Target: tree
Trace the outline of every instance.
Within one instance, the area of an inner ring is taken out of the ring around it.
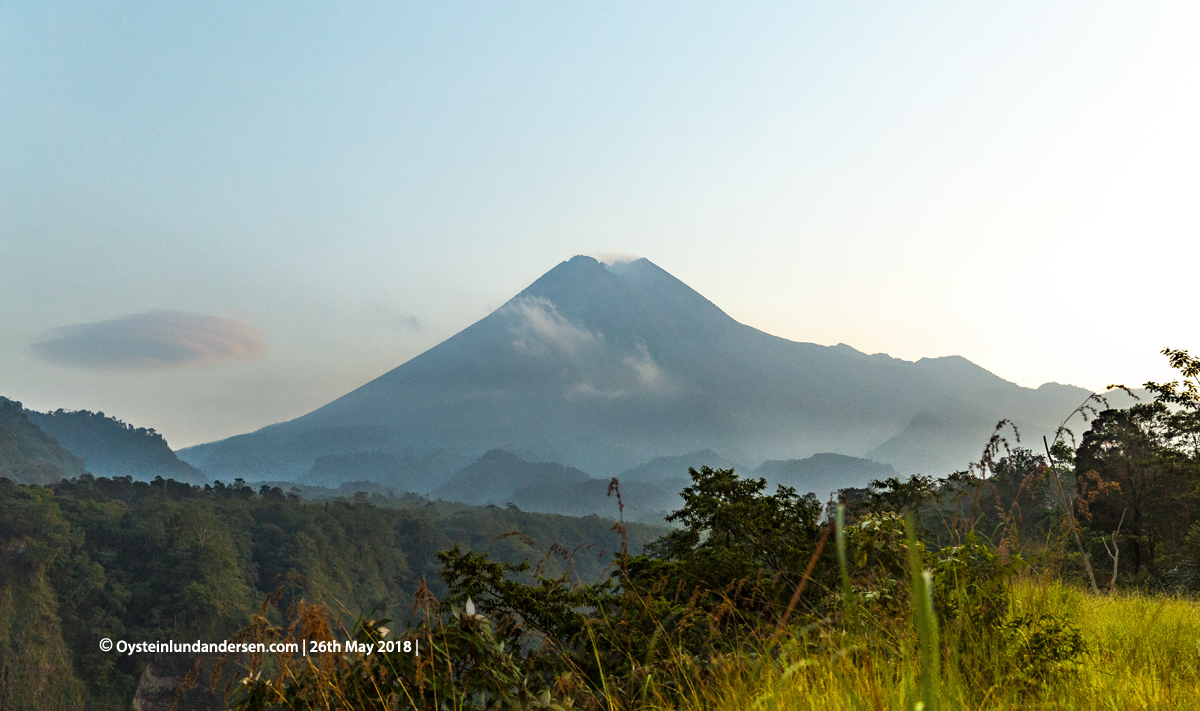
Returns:
[[[1123,542],[1130,547],[1129,566],[1133,575],[1163,575],[1182,564],[1189,527],[1196,521],[1200,491],[1200,360],[1184,350],[1165,348],[1161,351],[1182,377],[1167,383],[1146,382],[1144,387],[1155,395],[1153,402],[1142,402],[1122,410],[1108,409],[1098,415],[1075,453],[1076,471],[1114,485],[1099,494],[1088,508],[1092,519],[1089,525],[1103,540],[1111,536],[1115,549]],[[1118,527],[1123,532],[1120,536],[1112,535]]]
[[[647,548],[650,556],[669,562],[673,573],[687,589],[708,594],[735,590],[740,609],[764,614],[770,606],[786,604],[799,582],[820,537],[822,507],[813,494],[798,495],[795,489],[780,485],[774,494],[765,494],[766,481],[762,479],[741,479],[733,469],[689,468],[692,484],[683,491],[684,506],[666,519],[681,526]]]
[[[1154,414],[1150,408],[1136,407],[1123,410],[1105,410],[1091,425],[1075,454],[1075,470],[1087,474],[1094,473],[1101,480],[1115,484],[1088,506],[1091,527],[1104,534],[1119,527],[1126,521],[1124,537],[1131,546],[1133,573],[1138,574],[1144,564],[1153,560],[1155,551],[1154,523],[1148,519],[1147,511],[1151,498],[1162,485],[1162,473],[1158,457],[1160,447],[1148,426]]]

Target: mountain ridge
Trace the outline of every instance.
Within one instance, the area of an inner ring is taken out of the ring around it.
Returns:
[[[258,469],[271,478],[296,478],[311,467],[316,456],[401,448],[446,449],[476,457],[491,449],[518,446],[535,459],[553,461],[608,476],[658,457],[712,448],[729,454],[734,461],[803,458],[823,451],[863,457],[899,437],[884,453],[903,472],[944,469],[949,459],[921,454],[930,437],[900,437],[916,417],[954,399],[969,416],[967,428],[935,426],[932,443],[957,459],[970,445],[978,451],[1001,416],[1016,420],[1032,433],[1049,431],[1090,392],[1071,386],[1031,389],[1009,382],[958,355],[906,361],[883,354],[867,355],[847,345],[828,346],[790,341],[739,323],[699,293],[645,258],[609,266],[579,255],[554,267],[489,315],[396,368],[301,417],[251,433],[182,450],[180,455],[212,476],[249,475]],[[309,441],[314,434],[336,430],[357,441],[352,447],[343,440],[322,449]]]
[[[101,412],[95,413],[85,410],[70,411],[59,409],[51,412],[25,411],[27,417],[74,455],[82,459],[89,473],[105,477],[131,476],[136,480],[150,481],[157,477],[195,484],[207,483],[207,478],[199,470],[179,459],[163,437],[152,428],[135,427]]]
[[[84,461],[63,447],[56,439],[30,420],[20,402],[0,396],[0,478],[6,478],[16,484],[53,484],[61,479],[78,477],[86,473]]]

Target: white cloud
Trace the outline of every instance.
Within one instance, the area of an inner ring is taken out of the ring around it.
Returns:
[[[158,310],[54,329],[46,339],[32,345],[31,350],[37,357],[55,364],[79,368],[103,370],[145,370],[210,364],[226,360],[252,361],[264,356],[267,346],[264,334],[252,325],[242,320],[179,311]]]
[[[590,398],[607,400],[611,400],[624,397],[628,394],[625,390],[608,390],[598,389],[588,382],[582,382],[566,390],[566,395],[568,399],[584,398]]]
[[[652,388],[657,388],[662,381],[662,370],[654,361],[650,355],[647,347],[644,342],[639,341],[637,345],[638,355],[625,357],[624,362],[636,371],[640,381],[645,385]]]
[[[504,306],[502,310],[514,319],[513,331],[517,336],[513,343],[514,348],[522,352],[537,355],[543,354],[549,349],[558,350],[574,358],[586,347],[603,340],[603,335],[572,323],[558,312],[554,304],[544,297],[521,297]]]
[[[593,253],[591,256],[602,263],[609,266],[620,263],[626,263],[635,261],[641,257],[632,253],[622,252],[612,252],[606,251]]]

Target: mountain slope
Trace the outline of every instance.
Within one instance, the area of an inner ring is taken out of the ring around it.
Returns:
[[[18,484],[51,484],[63,478],[75,478],[85,473],[84,462],[62,447],[56,440],[30,421],[20,403],[0,396],[0,477],[8,479]]]
[[[736,468],[732,461],[709,449],[678,456],[665,456],[657,457],[645,463],[622,472],[617,476],[622,483],[630,482],[653,482],[680,481],[690,483],[689,469],[708,466],[714,469]]]
[[[460,468],[470,463],[470,458],[451,454],[443,450],[428,452],[403,451],[394,452],[376,451],[350,451],[344,454],[319,456],[300,483],[334,488],[351,481],[368,481],[377,483],[394,490],[426,494],[447,480]]]
[[[619,492],[625,507],[622,515],[616,491],[610,491],[611,479],[593,478],[581,471],[555,463],[528,462],[507,451],[496,449],[486,453],[475,462],[461,469],[443,485],[434,490],[433,497],[476,505],[516,506],[523,510],[542,513],[555,513],[572,516],[598,515],[614,519],[621,515],[630,520],[659,524],[665,514],[679,507],[682,503],[677,494],[686,484],[665,488],[653,483],[638,481],[620,482]]]
[[[188,483],[202,484],[208,481],[202,472],[178,458],[161,435],[152,429],[134,427],[112,417],[84,410],[70,411],[60,409],[49,413],[26,411],[28,418],[52,436],[71,453],[83,459],[89,472],[104,477],[130,476],[137,480],[149,481],[157,477]]]
[[[543,486],[549,484],[561,484],[577,485],[591,479],[584,472],[555,463],[533,463],[525,461],[506,451],[495,449],[486,453],[475,462],[461,469],[444,484],[432,491],[433,497],[475,505],[492,504],[502,505],[511,500],[515,493],[530,486]]]
[[[890,465],[866,459],[831,453],[820,453],[804,459],[780,460],[768,460],[752,472],[752,476],[765,479],[771,484],[780,484],[794,488],[800,493],[815,493],[822,502],[827,501],[831,493],[843,488],[864,487],[872,480],[879,480],[898,476],[898,472]]]
[[[1037,391],[1012,384],[958,356],[907,362],[881,354],[867,355],[843,344],[831,347],[788,341],[737,322],[698,293],[645,259],[608,267],[588,257],[576,257],[555,267],[495,312],[397,368],[303,417],[245,435],[184,450],[180,455],[212,476],[297,479],[309,470],[318,456],[377,450],[444,449],[474,456],[496,447],[517,448],[528,458],[558,461],[607,476],[657,457],[713,448],[737,460],[802,458],[823,451],[859,456],[902,434],[921,411],[937,411],[947,401],[1017,420],[1028,433],[1050,431],[1088,392],[1066,386]],[[980,447],[989,432],[937,426],[918,449],[897,447],[897,468],[929,471],[946,465],[940,452]],[[873,458],[890,463],[887,451]]]

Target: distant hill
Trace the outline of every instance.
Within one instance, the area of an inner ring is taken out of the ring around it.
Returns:
[[[704,450],[676,456],[660,456],[638,466],[624,470],[618,476],[621,482],[649,482],[661,484],[668,481],[677,481],[690,482],[689,469],[708,466],[714,469],[736,468],[734,462],[710,449]]]
[[[638,482],[623,482],[618,485],[624,507],[621,511],[616,492],[609,494],[611,479],[592,479],[582,482],[551,481],[525,487],[512,495],[511,501],[523,510],[542,513],[559,513],[570,516],[597,515],[614,520],[623,515],[625,520],[651,524],[661,524],[665,515],[682,507],[682,502],[676,490],[653,484]]]
[[[475,462],[459,470],[444,484],[433,490],[432,495],[437,498],[476,505],[491,504],[503,505],[508,502],[515,493],[530,486],[543,486],[554,483],[577,485],[590,479],[586,473],[574,468],[555,463],[533,463],[525,461],[506,451],[495,449],[486,453]]]
[[[341,454],[319,456],[310,469],[298,482],[323,487],[337,488],[348,482],[367,481],[383,485],[396,491],[426,494],[449,479],[458,469],[470,463],[470,458],[441,450],[432,452],[418,452],[411,450],[396,452],[377,450],[368,452],[348,452]]]
[[[461,469],[444,484],[433,491],[432,497],[475,505],[514,505],[526,511],[576,516],[597,515],[614,519],[622,515],[616,495],[609,495],[610,478],[593,478],[580,470],[555,463],[526,461],[507,451],[496,449],[486,453],[475,462]],[[664,513],[679,507],[678,490],[643,482],[620,482],[621,499],[625,504],[624,516],[626,520],[659,523]]]
[[[19,402],[0,397],[0,476],[19,484],[52,484],[64,478],[75,478],[85,473],[84,461],[65,449],[55,439],[32,422]]]
[[[957,355],[908,362],[881,354],[868,355],[844,344],[825,346],[781,339],[735,321],[703,296],[646,259],[609,265],[581,256],[559,264],[490,315],[389,372],[307,415],[244,435],[183,450],[181,456],[213,477],[300,481],[321,457],[358,452],[444,451],[473,458],[498,447],[518,454],[527,461],[554,461],[606,478],[656,458],[709,448],[737,461],[802,459],[824,451],[870,458],[907,473],[947,474],[975,458],[1000,418],[1015,420],[1026,438],[1048,433],[1089,394],[1085,389],[1053,384],[1033,389],[1012,384]]]
[[[86,410],[70,411],[60,409],[53,412],[43,413],[30,410],[24,411],[29,420],[51,435],[70,452],[83,460],[88,471],[96,476],[108,477],[129,476],[136,480],[151,481],[156,477],[194,484],[206,483],[208,479],[202,472],[178,458],[161,435],[153,429],[137,428],[100,412],[94,413]]]
[[[899,476],[898,472],[890,465],[866,459],[831,453],[820,453],[804,459],[766,461],[749,475],[765,479],[772,484],[780,484],[795,488],[800,494],[813,493],[823,502],[828,500],[831,493],[844,488],[863,488],[872,480]]]

